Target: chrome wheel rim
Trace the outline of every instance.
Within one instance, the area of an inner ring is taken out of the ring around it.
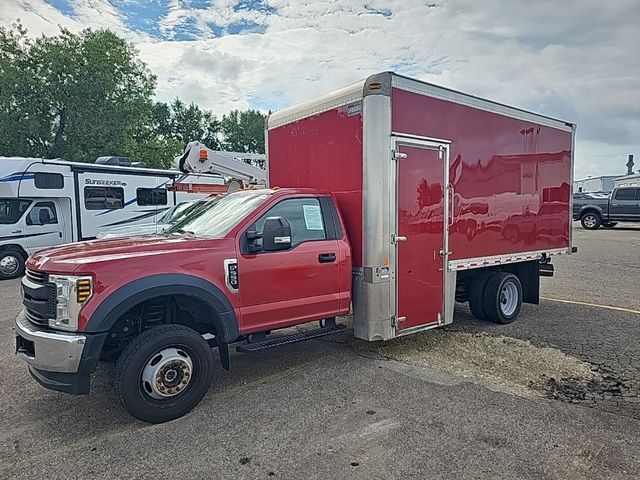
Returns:
[[[193,363],[191,358],[187,352],[183,349],[174,347],[169,347],[159,351],[151,356],[144,367],[141,377],[141,387],[150,397],[157,400],[161,400],[174,397],[184,391],[191,382],[193,375]]]
[[[591,228],[595,227],[596,223],[596,219],[595,216],[591,215],[588,215],[584,217],[584,223],[587,227]]]
[[[20,262],[16,256],[10,254],[4,256],[0,261],[0,273],[7,275],[12,275],[16,273],[19,269]]]
[[[518,304],[519,296],[518,290],[516,286],[513,282],[508,282],[503,285],[500,295],[500,307],[503,314],[507,317],[513,315],[516,309]]]

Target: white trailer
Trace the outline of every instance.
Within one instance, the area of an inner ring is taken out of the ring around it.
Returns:
[[[59,160],[50,160],[35,158],[0,157],[0,279],[13,278],[22,274],[26,257],[37,250],[68,243],[96,238],[99,232],[124,225],[154,222],[168,209],[179,203],[206,197],[209,193],[187,188],[192,184],[209,184],[224,189],[225,179],[222,175],[188,175],[176,170],[163,170],[115,165],[76,163]]]

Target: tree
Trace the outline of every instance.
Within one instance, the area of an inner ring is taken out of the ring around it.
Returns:
[[[266,116],[260,112],[255,110],[250,110],[242,111],[234,110],[223,116],[220,124],[220,128],[223,138],[222,145],[225,150],[249,153],[265,153],[264,130],[265,126]]]
[[[110,31],[86,29],[77,35],[63,28],[58,36],[30,39],[25,29],[18,23],[10,29],[0,28],[0,155],[38,156],[76,161],[92,161],[101,155],[123,155],[139,161],[142,148],[136,142],[148,140],[155,77],[139,59],[134,47]],[[136,151],[135,155],[128,155],[132,149]]]
[[[183,144],[193,141],[199,141],[214,149],[220,149],[220,123],[213,113],[201,109],[192,102],[189,106],[177,98],[169,104],[159,102],[154,105],[152,112],[152,127],[154,134],[161,138],[177,140]]]

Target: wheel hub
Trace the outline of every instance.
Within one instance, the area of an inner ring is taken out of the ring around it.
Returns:
[[[501,290],[500,295],[500,307],[504,315],[508,317],[512,315],[515,311],[517,307],[518,303],[518,290],[516,286],[511,282],[509,282],[504,284]]]
[[[589,227],[594,227],[596,223],[596,218],[591,215],[585,217],[585,224]]]
[[[189,385],[193,374],[193,364],[190,356],[183,349],[172,347],[161,350],[151,356],[144,368],[142,373],[141,380],[143,390],[151,397],[159,400],[164,399],[178,395],[182,391]]]
[[[6,275],[13,275],[18,271],[19,267],[19,262],[16,256],[10,255],[5,255],[0,261],[0,272]]]

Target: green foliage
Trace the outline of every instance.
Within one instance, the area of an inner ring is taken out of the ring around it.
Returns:
[[[234,110],[228,114],[224,115],[220,123],[220,128],[223,138],[222,146],[225,150],[248,153],[265,153],[264,133],[266,116],[260,112],[255,110],[242,111]]]
[[[19,24],[10,30],[0,28],[0,153],[4,155],[39,156],[53,158],[59,157],[74,161],[92,161],[100,155],[126,155],[128,146],[148,122],[155,77],[137,57],[137,53],[131,45],[108,30],[86,30],[76,35],[63,28],[59,36],[30,39]]]
[[[85,30],[77,35],[63,28],[58,36],[32,39],[19,23],[9,29],[0,27],[0,155],[60,158],[72,161],[93,162],[97,157],[107,155],[127,156],[150,167],[165,168],[172,166],[173,158],[181,153],[187,142],[197,140],[211,148],[251,153],[264,153],[264,133],[265,115],[255,110],[229,112],[219,121],[213,113],[176,99],[168,104],[152,100],[156,79],[140,59],[134,47],[108,30]]]

